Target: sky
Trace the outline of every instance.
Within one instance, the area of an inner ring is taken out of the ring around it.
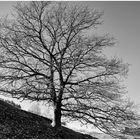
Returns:
[[[128,98],[129,98],[137,104],[140,104],[140,61],[139,63],[140,57],[140,1],[90,1],[81,2],[81,3],[88,6],[92,9],[96,9],[104,12],[103,19],[103,25],[99,26],[96,32],[101,34],[108,33],[113,37],[116,39],[116,43],[114,47],[112,48],[107,49],[106,54],[109,56],[116,56],[123,60],[124,62],[129,64],[129,70],[127,80],[126,78],[124,82],[128,92]]]
[[[128,93],[128,97],[137,104],[140,104],[140,2],[138,1],[87,1],[83,1],[81,2],[75,2],[77,3],[87,5],[91,8],[92,8],[96,9],[100,11],[104,11],[103,19],[104,21],[103,25],[99,26],[100,27],[96,30],[100,33],[108,33],[112,36],[117,40],[116,46],[112,48],[108,50],[107,51],[107,55],[113,55],[117,56],[122,59],[129,64],[130,64],[129,69],[129,71],[127,79],[125,80],[125,84],[127,88]],[[12,11],[12,6],[17,2],[9,1],[11,2],[5,1],[0,1],[0,16],[4,16]],[[25,108],[28,108],[28,103],[25,105]]]
[[[140,2],[138,1],[124,1],[126,2],[120,1],[114,1],[104,2],[106,1],[101,2],[97,1],[99,2],[89,2],[88,6],[89,5],[96,8],[104,11],[104,17],[103,15],[104,23],[99,29],[100,31],[105,33],[106,32],[110,33],[117,41],[115,47],[111,49],[108,53],[119,57],[129,64],[130,63],[128,76],[125,82],[128,92],[128,98],[129,96],[132,101],[133,99],[136,104],[140,104],[140,54]]]

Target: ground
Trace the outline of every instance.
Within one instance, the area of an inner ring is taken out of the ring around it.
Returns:
[[[0,100],[0,139],[8,139],[6,138],[15,139],[53,139],[57,138],[62,139],[94,139],[95,137],[77,132],[65,127],[62,127],[61,131],[57,133],[56,132],[51,125],[51,120],[47,118],[31,113],[14,107],[11,105],[5,102]]]

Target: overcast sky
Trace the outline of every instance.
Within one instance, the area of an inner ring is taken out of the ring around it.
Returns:
[[[118,56],[130,64],[128,76],[128,79],[126,80],[126,84],[128,92],[128,96],[137,103],[139,103],[140,105],[140,3],[139,1],[135,2],[127,1],[126,2],[120,1],[115,2],[113,1],[105,2],[101,2],[97,1],[99,2],[89,2],[88,6],[89,5],[98,9],[103,10],[104,10],[104,24],[100,27],[100,31],[105,32],[107,32],[114,36],[117,40],[117,43],[115,47],[109,51],[108,50],[108,54],[110,54]]]
[[[95,8],[105,12],[103,17],[104,21],[104,24],[99,27],[98,31],[101,33],[109,33],[118,40],[117,41],[116,47],[107,51],[107,54],[115,55],[118,56],[130,64],[130,69],[128,74],[128,78],[125,83],[128,91],[128,97],[129,97],[136,102],[140,104],[140,2],[138,1],[133,2],[131,1],[124,1],[126,2],[120,1],[116,1],[118,2],[112,1],[107,1],[109,2],[101,1],[92,1],[86,2],[76,2],[78,3],[82,3],[82,4],[90,6],[91,8]],[[0,1],[0,16],[4,16],[12,11],[12,6],[16,3],[11,1],[10,2],[6,1]]]

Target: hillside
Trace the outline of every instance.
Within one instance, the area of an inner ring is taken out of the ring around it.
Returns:
[[[68,128],[64,127],[62,127],[62,130],[58,133],[56,133],[50,124],[51,124],[51,120],[47,118],[21,110],[5,102],[0,100],[0,138],[3,139],[8,139],[6,138],[15,139],[32,139],[30,138],[39,139],[53,139],[57,138],[62,139],[89,139],[87,138],[93,139],[94,137],[74,131]]]
[[[87,132],[84,130],[78,131],[77,129],[78,132],[87,133],[87,134],[92,136],[95,137],[99,138],[100,139],[112,139],[114,138],[109,135],[104,133],[93,131],[95,130],[88,132]]]

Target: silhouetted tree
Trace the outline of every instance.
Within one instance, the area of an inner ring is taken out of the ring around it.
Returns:
[[[0,91],[4,94],[10,94],[13,98],[34,100],[41,101],[45,101],[52,104],[54,108],[54,127],[58,129],[61,128],[61,119],[62,115],[68,119],[73,120],[79,120],[85,124],[91,124],[103,131],[112,135],[120,135],[123,127],[127,125],[134,125],[136,121],[135,113],[131,109],[131,105],[124,101],[121,96],[125,94],[125,90],[120,84],[120,82],[127,73],[128,69],[127,64],[124,64],[119,58],[107,58],[103,53],[104,48],[109,47],[114,45],[114,39],[105,34],[101,36],[94,34],[95,28],[102,23],[102,18],[101,20],[102,13],[95,10],[92,10],[86,7],[74,6],[69,6],[65,3],[61,3],[57,2],[53,3],[42,1],[44,2],[26,2],[17,4],[15,17],[11,20],[7,19],[1,23],[0,34]]]

